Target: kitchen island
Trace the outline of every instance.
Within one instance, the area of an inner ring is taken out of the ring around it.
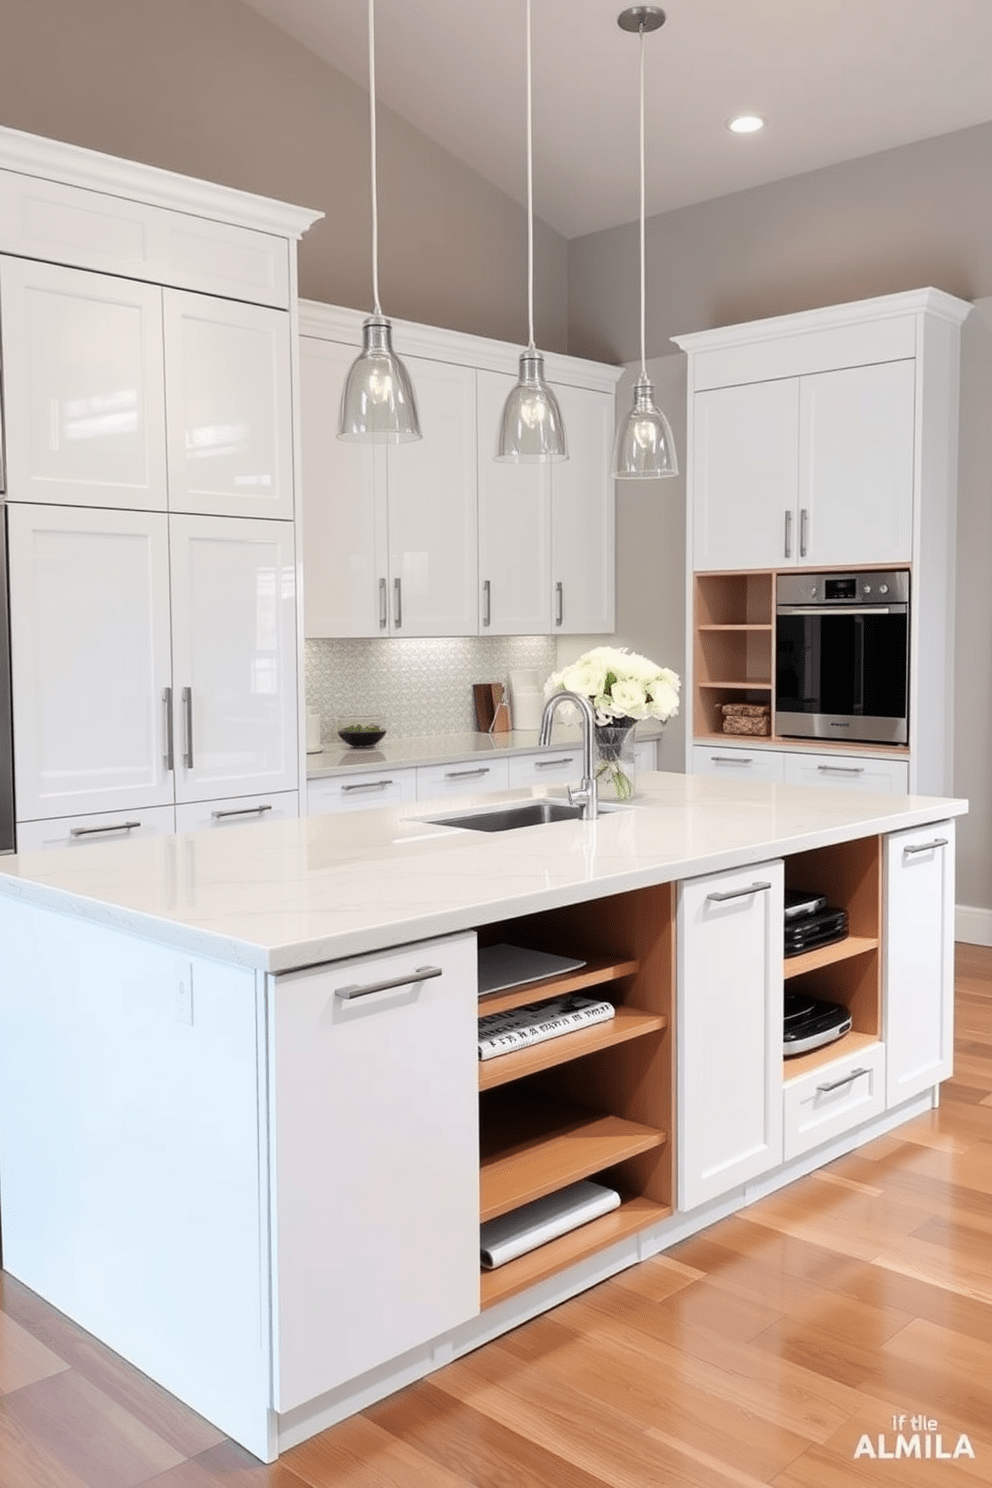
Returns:
[[[927,1108],[951,1069],[954,820],[964,801],[833,792],[657,773],[643,777],[637,803],[598,818],[492,833],[434,824],[430,804],[11,858],[0,878],[0,1200],[4,1267],[263,1459],[284,1448],[565,1298]],[[568,975],[487,996],[486,1013],[571,991],[592,991],[616,1005],[608,1022],[479,1064],[477,949],[502,942],[561,953],[585,963]],[[617,1188],[620,1208],[480,1277],[478,1224],[588,1177]],[[787,888],[816,889],[848,913],[846,938],[782,962],[783,896]],[[783,1061],[784,988],[843,1003],[853,1026],[836,1044]],[[543,792],[443,802],[447,816]]]

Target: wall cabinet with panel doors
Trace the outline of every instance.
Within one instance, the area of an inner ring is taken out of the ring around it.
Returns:
[[[403,356],[415,386],[423,436],[418,442],[392,447],[356,445],[335,437],[342,389],[356,347],[304,335],[300,347],[302,448],[304,503],[305,627],[307,636],[454,636],[476,632],[477,534],[475,501],[475,384],[471,368]]]
[[[552,467],[504,464],[493,460],[500,411],[516,375],[518,349],[464,334],[411,325],[402,327],[403,354],[416,388],[424,437],[420,443],[370,451],[337,440],[335,426],[341,388],[361,337],[357,313],[311,303],[301,307],[302,434],[305,511],[305,629],[309,637],[400,635],[529,634],[612,632],[614,625],[614,501],[609,466],[617,369],[564,357],[548,359],[548,369],[562,405],[570,448],[570,460]],[[475,587],[469,597],[463,583],[470,578]]]
[[[295,573],[292,526],[287,523],[16,504],[9,509],[12,674],[15,703],[15,768],[18,822],[166,806],[174,803],[297,788]]]
[[[59,265],[7,258],[0,260],[0,302],[7,430],[9,500],[142,510],[167,510],[241,516],[293,517],[290,320],[286,311],[234,302]]]
[[[687,571],[693,601],[687,627],[686,687],[693,699],[693,733],[687,741],[687,769],[695,766],[693,745],[721,734],[721,706],[732,701],[774,705],[776,573],[795,568],[846,570],[897,565],[910,568],[909,744],[886,752],[894,787],[939,794],[951,790],[953,755],[953,604],[960,327],[971,306],[932,288],[677,337],[688,354],[690,457],[688,478]],[[803,772],[802,746],[777,742]],[[721,749],[751,748],[749,739],[726,737]],[[917,704],[926,678],[926,706]]]

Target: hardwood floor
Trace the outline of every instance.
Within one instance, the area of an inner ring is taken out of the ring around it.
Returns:
[[[992,1483],[992,950],[958,946],[956,1069],[937,1110],[583,1295],[263,1466],[7,1276],[0,1292],[0,1488],[467,1488],[648,1488],[745,1488],[762,1483],[788,1488]],[[885,1456],[915,1449],[921,1458]]]

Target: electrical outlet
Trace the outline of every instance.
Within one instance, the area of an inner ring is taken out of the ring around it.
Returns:
[[[177,1021],[189,1025],[193,1025],[193,1005],[192,964],[188,963],[180,973],[178,985],[178,995],[176,1007],[176,1013]]]

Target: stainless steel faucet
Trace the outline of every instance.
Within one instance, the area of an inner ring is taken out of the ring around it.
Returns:
[[[594,758],[595,714],[588,698],[568,690],[552,695],[545,704],[540,727],[539,743],[542,747],[550,744],[553,719],[558,706],[567,702],[578,708],[582,719],[583,737],[583,775],[578,788],[568,787],[569,802],[580,805],[580,820],[595,820],[598,814],[598,797]]]

